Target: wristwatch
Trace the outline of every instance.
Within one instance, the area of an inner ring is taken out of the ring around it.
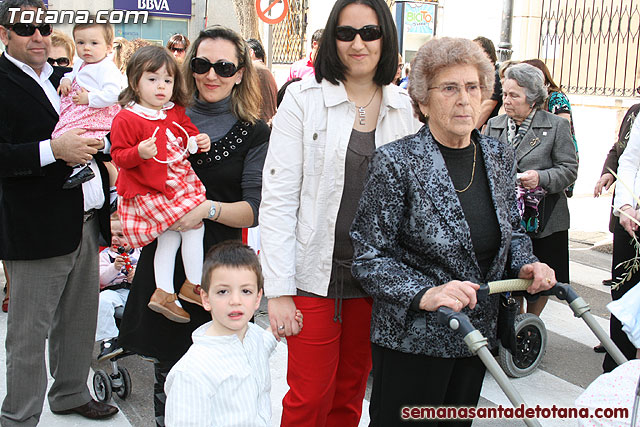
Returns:
[[[216,211],[217,211],[215,202],[212,201],[212,203],[208,214],[207,219],[211,219],[216,216]]]

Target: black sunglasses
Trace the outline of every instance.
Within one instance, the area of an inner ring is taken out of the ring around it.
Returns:
[[[19,36],[26,37],[32,36],[35,32],[36,29],[38,29],[41,36],[49,36],[52,32],[52,26],[49,24],[44,24],[37,26],[32,25],[34,24],[22,23],[18,23],[6,27],[14,32]]]
[[[192,71],[197,74],[207,74],[212,67],[218,76],[227,78],[234,76],[241,67],[237,67],[234,63],[230,62],[223,61],[219,61],[215,63],[212,63],[206,59],[196,57],[191,60],[190,65]]]
[[[187,49],[183,48],[172,47],[171,46],[170,51],[174,52],[178,52],[180,53],[185,51]]]
[[[66,57],[54,58],[49,57],[47,60],[48,63],[53,66],[55,65],[65,67],[69,65],[70,64],[70,60]]]
[[[362,40],[366,42],[377,40],[382,37],[382,32],[380,26],[376,25],[367,25],[361,28],[357,29],[350,26],[338,26],[336,29],[336,35],[337,39],[341,41],[348,42],[353,41],[356,35],[359,34]]]

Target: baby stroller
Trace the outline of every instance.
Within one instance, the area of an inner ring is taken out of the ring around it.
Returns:
[[[463,313],[454,311],[447,307],[440,307],[437,312],[438,322],[449,327],[462,335],[465,343],[473,354],[478,355],[514,407],[527,406],[522,398],[488,348],[487,340],[471,323],[468,317]],[[552,295],[567,302],[577,318],[582,318],[617,363],[621,364],[627,362],[626,358],[596,321],[590,311],[589,305],[567,284],[559,283],[549,290],[539,293],[539,295]],[[481,286],[477,293],[478,300],[486,299],[490,294],[506,292],[525,292],[532,280],[514,279],[494,282]],[[532,418],[522,418],[527,426],[540,426],[539,422]],[[543,351],[535,353],[536,359],[542,356]],[[541,340],[537,345],[541,346],[543,344]]]
[[[124,400],[131,395],[132,388],[131,377],[126,367],[118,366],[118,360],[131,355],[130,352],[125,351],[109,359],[111,366],[111,374],[107,373],[105,370],[99,369],[94,372],[93,379],[93,388],[97,401],[106,402],[110,400],[114,392],[120,399]],[[115,314],[116,320],[121,319],[124,312],[124,307],[117,307]]]

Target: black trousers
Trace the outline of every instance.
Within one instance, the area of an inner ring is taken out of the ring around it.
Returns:
[[[166,398],[164,387],[168,374],[177,361],[159,361],[154,363],[154,412],[156,424],[156,427],[165,427],[164,417]]]
[[[404,353],[379,346],[372,343],[373,383],[370,406],[370,427],[386,427],[414,425],[417,421],[422,425],[471,426],[472,420],[402,420],[402,407],[426,406],[430,407],[447,406],[476,406],[478,401],[486,368],[478,357],[474,357],[451,359]]]
[[[635,257],[635,252],[630,235],[621,226],[617,220],[614,229],[612,268],[613,274],[613,280],[616,281],[626,273],[622,267],[616,267],[620,263]],[[628,360],[635,359],[636,352],[636,348],[629,340],[626,334],[622,329],[622,324],[615,316],[610,315],[610,337]],[[640,281],[640,271],[633,274],[631,278],[623,283],[615,290],[612,288],[611,292],[612,300],[618,300],[637,283]],[[603,365],[603,372],[610,372],[618,366],[617,364],[609,354],[605,354]]]
[[[557,281],[569,284],[569,249],[568,230],[554,233],[546,237],[538,239],[532,239],[533,251],[534,255],[542,262],[550,266],[555,272]]]

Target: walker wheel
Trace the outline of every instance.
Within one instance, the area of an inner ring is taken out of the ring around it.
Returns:
[[[94,374],[93,379],[93,387],[95,395],[98,401],[102,402],[106,402],[110,400],[112,396],[112,392],[111,381],[108,375],[105,371],[101,370],[97,370]]]
[[[122,386],[114,390],[120,399],[124,400],[131,395],[132,388],[131,379],[130,375],[128,371],[125,367],[118,367],[118,371],[122,381]]]
[[[515,320],[516,344],[516,353],[512,355],[511,352],[504,348],[500,344],[498,362],[508,376],[518,378],[523,377],[532,373],[541,362],[546,349],[547,337],[547,332],[543,321],[538,316],[528,313],[517,315]]]

